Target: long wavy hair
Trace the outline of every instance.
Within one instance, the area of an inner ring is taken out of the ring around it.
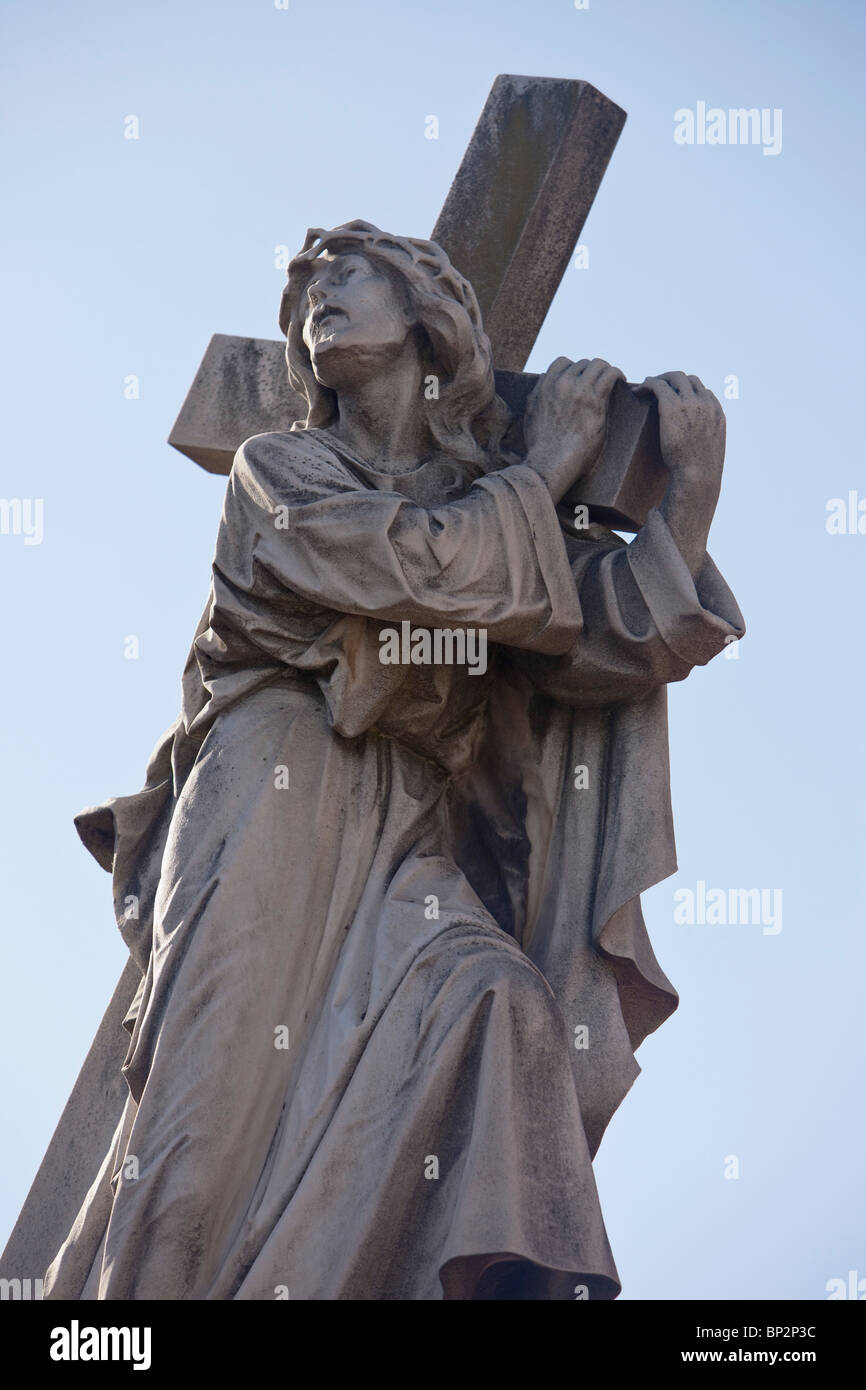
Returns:
[[[442,248],[430,241],[389,235],[368,222],[355,220],[328,231],[318,228],[309,229],[302,250],[290,261],[278,322],[287,339],[286,354],[290,384],[307,400],[307,418],[293,422],[292,429],[326,428],[338,419],[337,393],[316,380],[303,332],[306,309],[306,290],[316,271],[316,259],[326,252],[333,254],[359,253],[397,278],[404,290],[421,336],[421,345],[432,374],[438,378],[438,398],[422,400],[430,433],[439,448],[475,476],[499,465],[501,440],[511,421],[510,409],[495,391],[490,342],[483,328],[477,297],[469,282],[457,271]]]

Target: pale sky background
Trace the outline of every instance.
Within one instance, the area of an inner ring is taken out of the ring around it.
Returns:
[[[824,1298],[827,1280],[866,1270],[863,1188],[863,587],[866,535],[828,535],[827,500],[866,490],[863,441],[864,5],[783,0],[592,0],[587,12],[567,0],[442,0],[424,5],[336,0],[165,0],[27,4],[14,0],[2,19],[3,243],[3,498],[44,498],[43,544],[0,534],[6,666],[2,688],[2,996],[0,1000],[0,1244],[11,1228],[126,957],[111,912],[110,881],[78,843],[71,816],[87,805],[140,788],[149,751],[179,709],[181,670],[204,599],[224,487],[164,442],[212,332],[274,337],[283,272],[274,267],[275,246],[300,247],[306,228],[361,217],[398,233],[428,236],[496,73],[586,78],[627,110],[629,118],[583,235],[591,265],[567,272],[528,367],[540,371],[557,355],[607,357],[633,380],[670,368],[697,372],[719,395],[735,373],[741,398],[727,401],[729,457],[711,547],[749,625],[736,661],[720,657],[671,690],[671,770],[680,871],[643,899],[656,954],[681,994],[681,1009],[638,1052],[643,1072],[608,1130],[595,1169],[625,1298]],[[677,146],[673,112],[697,104],[782,109],[782,151],[774,158],[755,146]],[[676,925],[672,893],[701,879],[710,887],[782,889],[784,927]],[[140,400],[123,399],[127,375],[140,377]],[[123,659],[126,636],[140,638],[140,659]],[[140,140],[124,139],[126,116],[139,116]],[[429,114],[439,116],[439,140],[424,138]],[[724,1178],[728,1156],[739,1158],[739,1179]]]

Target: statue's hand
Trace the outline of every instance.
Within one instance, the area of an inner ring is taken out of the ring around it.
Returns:
[[[698,576],[706,560],[706,543],[720,489],[725,448],[725,417],[720,403],[697,377],[678,372],[669,372],[656,377],[648,377],[641,388],[652,393],[658,401],[661,455],[670,476],[660,510],[694,578]]]
[[[571,361],[563,356],[556,359],[537,383],[528,399],[524,419],[524,435],[527,447],[526,464],[533,468],[545,482],[556,503],[575,482],[592,468],[600,455],[604,444],[609,396],[616,381],[625,379],[623,373],[601,359]]]
[[[657,398],[659,410],[660,444],[663,461],[671,475],[687,475],[696,483],[702,482],[710,489],[717,487],[721,478],[725,449],[726,422],[721,404],[712,392],[704,386],[698,377],[680,372],[669,372],[646,378],[640,389],[649,391]]]

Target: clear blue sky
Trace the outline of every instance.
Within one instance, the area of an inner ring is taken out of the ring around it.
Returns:
[[[300,246],[306,228],[361,217],[400,233],[428,235],[496,73],[578,77],[594,83],[628,111],[628,122],[583,235],[590,269],[568,270],[528,366],[539,371],[558,355],[607,357],[634,379],[670,368],[696,372],[720,395],[727,375],[739,377],[740,399],[728,401],[728,464],[711,550],[737,596],[750,628],[736,660],[720,658],[671,691],[671,760],[680,872],[644,898],[655,951],[683,997],[679,1012],[638,1053],[644,1071],[605,1136],[596,1171],[625,1298],[824,1298],[827,1280],[866,1270],[863,1176],[863,600],[866,535],[828,535],[826,502],[866,488],[863,446],[863,5],[792,0],[592,0],[586,12],[566,0],[440,0],[435,4],[293,0],[166,0],[17,4],[3,18],[2,132],[6,195],[2,227],[4,445],[0,497],[45,499],[42,544],[0,534],[6,664],[1,690],[3,991],[0,997],[0,1244],[15,1218],[124,961],[105,876],[78,843],[71,816],[86,805],[139,788],[150,748],[178,711],[180,673],[203,602],[224,487],[164,442],[212,332],[274,337],[283,273],[273,266],[276,245]],[[673,892],[702,880],[710,887],[782,889],[783,928],[675,924]],[[782,109],[782,150],[674,143],[674,111],[706,106]],[[127,375],[140,377],[140,399],[123,398]],[[140,139],[123,139],[126,116],[139,117]],[[126,636],[139,637],[140,659],[123,659]],[[424,138],[429,114],[439,117],[439,140]],[[724,1178],[727,1156],[738,1156],[740,1178]]]

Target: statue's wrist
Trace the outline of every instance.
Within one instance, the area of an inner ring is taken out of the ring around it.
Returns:
[[[554,501],[558,502],[571,484],[572,469],[568,465],[568,461],[556,456],[550,451],[535,447],[527,453],[524,463],[544,482]]]

